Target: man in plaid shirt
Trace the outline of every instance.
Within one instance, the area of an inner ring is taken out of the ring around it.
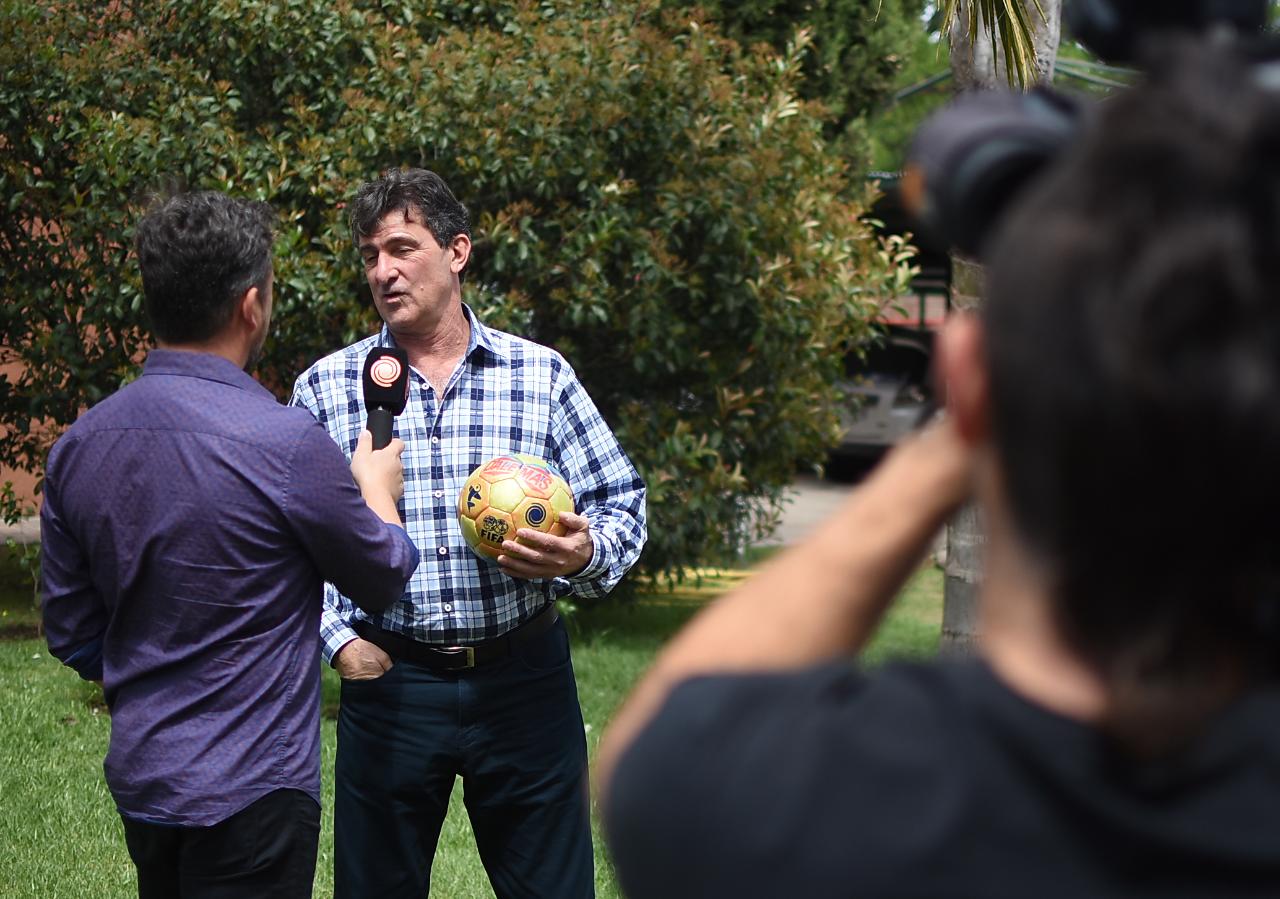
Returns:
[[[342,677],[335,793],[335,890],[337,897],[422,897],[428,893],[433,853],[456,777],[463,777],[466,804],[482,859],[497,896],[590,897],[594,889],[585,738],[565,629],[555,612],[555,598],[570,593],[594,597],[608,592],[638,558],[646,537],[644,484],[566,361],[553,350],[484,326],[461,300],[461,282],[472,248],[467,211],[434,172],[396,169],[358,189],[349,217],[376,307],[385,324],[380,333],[320,360],[298,378],[292,403],[309,409],[349,456],[366,424],[360,372],[371,347],[394,345],[406,350],[411,366],[408,404],[394,427],[405,444],[403,518],[423,560],[400,601],[383,613],[369,616],[328,585],[321,629],[325,656]],[[494,564],[471,553],[455,520],[456,498],[470,471],[494,455],[527,453],[548,460],[570,484],[578,514],[561,514],[567,533],[559,537],[522,528]]]

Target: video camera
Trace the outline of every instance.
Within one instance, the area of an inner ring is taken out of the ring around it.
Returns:
[[[983,246],[1007,206],[1075,137],[1090,115],[1091,105],[1068,94],[1041,86],[1029,92],[989,91],[965,93],[925,122],[917,133],[904,168],[903,201],[930,234],[970,256],[981,258]],[[1109,64],[1141,62],[1155,46],[1179,35],[1201,35],[1214,40],[1237,40],[1235,36],[1260,34],[1266,24],[1268,0],[1067,0],[1063,15],[1068,28],[1080,43]],[[1276,54],[1269,49],[1263,55],[1274,58]]]

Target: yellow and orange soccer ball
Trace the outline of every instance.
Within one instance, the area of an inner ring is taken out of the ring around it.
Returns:
[[[513,539],[521,527],[561,536],[566,530],[559,522],[561,512],[575,512],[573,496],[565,480],[544,460],[525,454],[510,454],[490,459],[473,470],[464,484],[458,500],[458,521],[464,538],[472,550],[483,559],[494,560],[500,555],[504,539]]]

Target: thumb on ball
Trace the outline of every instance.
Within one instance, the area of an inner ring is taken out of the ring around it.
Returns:
[[[566,511],[558,513],[558,522],[562,524],[567,528],[571,530],[585,530],[589,523],[588,519],[584,516],[576,513]]]

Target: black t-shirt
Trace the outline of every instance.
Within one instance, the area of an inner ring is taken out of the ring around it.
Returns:
[[[1223,712],[1195,745],[1176,760],[1142,767],[1126,762],[1096,731],[1031,704],[1007,689],[981,661],[968,661],[926,665],[895,664],[869,676],[837,663],[796,673],[698,678],[678,686],[656,718],[619,762],[607,808],[606,829],[621,885],[631,899],[682,897],[1191,897],[1280,896],[1280,690],[1257,691]]]

